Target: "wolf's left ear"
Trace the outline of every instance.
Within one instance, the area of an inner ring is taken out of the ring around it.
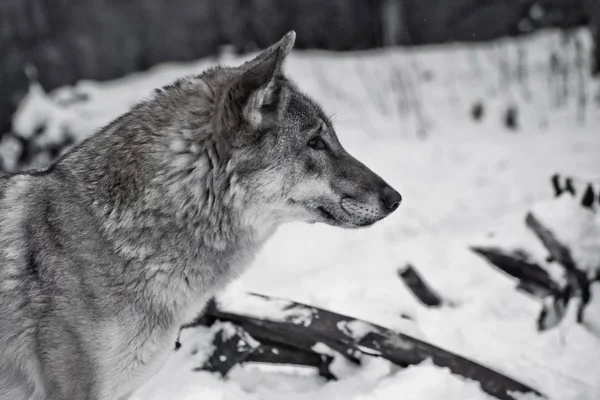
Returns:
[[[243,66],[249,69],[263,62],[270,57],[276,52],[281,52],[281,63],[288,56],[292,49],[294,45],[296,37],[295,31],[291,31],[286,34],[276,43],[272,45],[258,54],[255,58],[245,63]]]
[[[253,59],[241,66],[242,72],[229,89],[225,97],[223,120],[228,129],[239,129],[248,133],[271,123],[276,119],[282,95],[282,88],[276,82],[277,76],[281,74],[284,61],[292,49],[295,39],[295,32],[291,31],[284,36],[280,41],[263,51]]]

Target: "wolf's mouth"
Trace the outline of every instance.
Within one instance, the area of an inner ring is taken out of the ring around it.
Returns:
[[[325,219],[329,221],[336,222],[338,222],[338,219],[334,217],[334,215],[327,211],[324,207],[320,206],[316,208],[318,209],[317,210],[321,216]]]
[[[321,217],[328,223],[338,226],[355,227],[366,227],[374,224],[378,219],[355,219],[348,215],[335,214],[327,210],[325,207],[320,206],[315,209]]]

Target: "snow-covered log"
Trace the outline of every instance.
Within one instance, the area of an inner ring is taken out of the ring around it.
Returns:
[[[313,352],[324,356],[331,355],[321,351],[323,348],[337,352],[354,361],[360,362],[361,358],[372,356],[384,358],[399,366],[415,365],[429,359],[439,367],[447,368],[455,374],[479,382],[484,391],[500,400],[512,400],[515,393],[532,393],[541,395],[538,391],[482,365],[407,335],[367,322],[296,302],[250,293],[242,296],[238,295],[233,298],[218,298],[211,302],[205,312],[206,317],[200,319],[205,323],[214,320],[229,322],[244,330],[236,331],[237,336],[231,336],[234,343],[247,334],[259,343],[265,343],[276,348],[283,347],[290,350],[289,354],[298,357],[305,352]],[[245,346],[239,359],[269,360],[254,349],[247,356]],[[219,348],[214,358],[223,358]],[[322,358],[323,362],[327,365],[327,358]]]

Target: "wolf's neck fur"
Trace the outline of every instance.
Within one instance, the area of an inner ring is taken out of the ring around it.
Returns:
[[[148,295],[164,297],[163,301],[177,308],[186,307],[208,292],[213,292],[242,271],[251,261],[254,254],[276,228],[276,221],[261,220],[248,209],[244,191],[239,189],[238,177],[233,173],[232,160],[227,148],[211,130],[212,102],[200,101],[193,115],[182,115],[176,110],[164,110],[164,104],[155,104],[159,99],[144,104],[114,122],[101,132],[88,140],[63,161],[73,173],[80,188],[93,201],[90,205],[92,212],[97,218],[103,234],[113,246],[115,253],[132,266],[131,274],[140,274],[152,285],[147,285]]]

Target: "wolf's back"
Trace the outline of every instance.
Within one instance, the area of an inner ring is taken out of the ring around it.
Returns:
[[[0,205],[4,195],[5,191],[8,184],[9,175],[1,173],[0,171]],[[1,204],[0,206],[0,214],[2,211]]]
[[[27,310],[28,298],[23,280],[19,279],[24,266],[13,259],[15,250],[26,245],[19,246],[15,237],[15,228],[20,226],[18,213],[15,208],[22,207],[24,199],[19,196],[11,196],[11,188],[14,184],[14,175],[0,173],[0,400],[28,398],[27,392],[24,388],[21,370],[14,367],[25,357],[32,357],[30,353],[24,347],[31,344],[29,335],[23,335],[24,327],[30,323],[25,317]]]

